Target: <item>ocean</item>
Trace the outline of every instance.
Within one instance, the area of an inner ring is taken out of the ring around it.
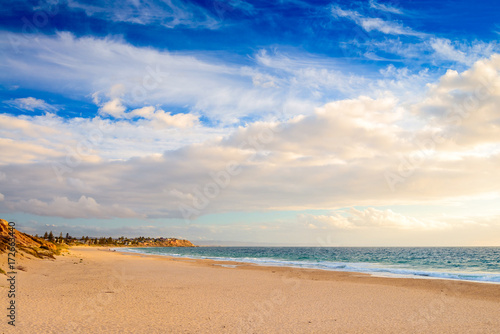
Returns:
[[[194,248],[182,247],[154,247],[150,248],[122,248],[118,250],[136,253],[198,259],[208,259],[224,261],[235,261],[267,266],[280,266],[326,270],[356,272],[388,277],[425,278],[433,278],[495,283],[500,283],[500,247],[350,247],[198,247]]]

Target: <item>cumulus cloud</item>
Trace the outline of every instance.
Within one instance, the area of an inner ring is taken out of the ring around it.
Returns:
[[[30,198],[39,212],[47,212],[54,198],[64,195],[68,200],[87,196],[82,206],[91,198],[104,208],[112,208],[116,203],[146,217],[184,218],[186,210],[191,210],[193,217],[210,213],[257,210],[291,210],[334,209],[343,207],[433,203],[442,203],[461,196],[477,196],[487,193],[498,193],[500,182],[497,171],[500,157],[496,112],[499,71],[498,56],[476,63],[468,72],[449,72],[437,82],[428,86],[428,97],[417,103],[401,101],[389,93],[378,98],[361,97],[330,102],[305,115],[283,120],[251,122],[232,131],[229,135],[199,126],[189,127],[197,119],[181,114],[172,115],[149,106],[126,112],[141,119],[136,123],[127,118],[112,123],[101,119],[64,121],[54,117],[24,117],[16,123],[14,117],[4,116],[6,120],[29,134],[30,130],[47,133],[39,143],[63,155],[51,157],[48,151],[43,163],[28,159],[23,165],[7,163],[0,167],[0,172],[10,176],[0,182],[0,188],[7,198],[0,205],[0,210],[31,210]],[[395,224],[399,220],[412,227],[432,226],[431,221],[406,219],[393,212],[350,212],[351,219],[331,218],[337,226],[360,227],[365,220],[375,224]],[[491,83],[488,98],[471,105],[470,115],[457,124],[446,119],[449,106],[465,101],[467,93],[473,93],[484,78]],[[59,136],[74,132],[83,136],[70,137],[76,151],[81,140],[88,139],[100,160],[78,162],[62,147],[57,146]],[[169,126],[160,129],[146,128],[139,122],[153,122],[158,112]],[[397,188],[391,190],[385,176],[388,170],[398,177]],[[17,143],[24,135],[6,127],[1,129]],[[171,143],[178,138],[179,130],[186,136],[193,133],[192,142]],[[476,146],[484,144],[492,145],[479,155]],[[88,135],[100,127],[102,138]],[[54,163],[63,168],[59,176],[53,170]],[[101,216],[119,215],[118,210],[112,210]],[[435,137],[441,140],[432,141],[435,133],[453,135]]]
[[[342,164],[353,159],[371,158],[377,155],[383,150],[397,147],[400,151],[405,143],[398,138],[405,136],[405,130],[395,123],[403,116],[396,106],[398,101],[390,96],[376,100],[362,96],[357,99],[337,101],[316,109],[313,115],[297,118],[280,125],[279,131],[273,130],[273,140],[266,144],[266,149],[273,152],[270,157],[289,154],[294,153],[290,157],[302,157],[287,162],[293,164],[316,165],[320,166],[331,163]],[[270,124],[262,123],[255,123],[234,133],[226,142],[231,145],[237,146],[247,138],[258,137],[261,133],[265,133]]]
[[[161,110],[146,116],[145,111],[154,109],[146,109],[137,114],[149,118],[143,118],[133,121],[126,117],[129,113],[125,113],[123,118],[116,119],[112,121],[96,117],[91,119],[85,118],[77,118],[65,119],[52,114],[37,116],[14,116],[6,114],[0,115],[0,145],[2,152],[2,158],[0,164],[41,162],[51,163],[61,160],[63,165],[70,165],[87,162],[96,162],[109,159],[116,160],[128,159],[134,156],[160,155],[166,150],[174,150],[189,144],[202,142],[211,138],[220,136],[227,131],[223,129],[205,127],[200,124],[197,116],[190,114],[180,114],[172,115]]]
[[[425,117],[430,117],[430,124],[442,130],[446,136],[453,139],[452,143],[456,143],[464,148],[484,144],[498,144],[500,127],[498,111],[498,106],[500,102],[500,55],[494,55],[489,59],[478,61],[468,70],[461,73],[450,69],[437,83],[429,85],[429,90],[424,100],[413,106],[413,110]],[[460,146],[454,148],[460,151]]]
[[[20,98],[7,100],[3,102],[8,105],[16,108],[22,110],[32,111],[39,110],[47,112],[54,112],[58,110],[58,107],[50,104],[41,99],[37,99],[32,97],[28,97],[24,98]]]
[[[123,116],[126,109],[122,104],[122,102],[119,98],[115,98],[105,103],[100,110],[101,113],[110,115],[116,118],[120,118]]]
[[[123,104],[122,98],[125,92],[125,88],[123,84],[114,84],[110,89],[108,93],[106,94],[109,99],[107,102],[101,103],[99,96],[99,92],[95,92],[93,95],[95,104],[102,104],[99,110],[100,114],[105,115],[109,115],[115,118],[120,118],[124,117],[125,112],[126,108]]]
[[[144,107],[135,109],[130,112],[126,115],[129,118],[138,117],[145,118],[149,119],[153,117],[155,111],[155,107],[151,106],[146,106]]]
[[[152,106],[146,106],[134,109],[132,111],[126,112],[127,108],[123,104],[123,96],[125,93],[125,86],[122,84],[117,84],[112,86],[106,96],[111,99],[104,103],[102,103],[99,96],[100,92],[93,93],[95,103],[101,106],[99,110],[100,114],[106,116],[111,116],[117,119],[130,119],[139,118],[147,121],[148,122],[141,121],[137,122],[139,126],[146,126],[156,128],[164,128],[168,127],[183,128],[190,128],[199,124],[199,119],[197,115],[179,113],[174,115],[161,109],[155,110],[156,108]]]
[[[177,114],[173,115],[169,112],[165,112],[162,110],[157,110],[154,114],[152,118],[151,117],[153,126],[161,127],[170,126],[180,128],[190,128],[197,124],[198,120],[198,116],[191,114]]]
[[[128,113],[122,116],[126,118],[130,118],[139,117],[150,121],[146,123],[142,122],[137,123],[141,125],[147,125],[156,128],[174,127],[177,128],[191,128],[199,124],[199,120],[198,116],[191,114],[186,114],[180,113],[172,115],[170,112],[166,112],[160,109],[156,110],[151,106],[147,106],[141,108],[135,109]]]

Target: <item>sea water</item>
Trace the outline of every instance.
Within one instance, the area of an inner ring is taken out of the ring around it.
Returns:
[[[270,266],[280,266],[366,273],[379,276],[421,278],[435,278],[496,283],[500,283],[500,247],[361,247],[194,247],[154,247],[150,248],[137,248],[119,249],[125,251],[146,254],[167,256],[242,262]]]

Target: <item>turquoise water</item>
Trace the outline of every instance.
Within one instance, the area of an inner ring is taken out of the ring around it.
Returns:
[[[500,247],[430,247],[402,248],[392,247],[388,248],[348,247],[198,247],[194,248],[172,247],[158,247],[154,248],[129,248],[124,251],[146,254],[242,262],[271,266],[281,266],[320,269],[324,270],[347,271],[373,274],[379,276],[388,276],[422,278],[439,278],[496,283],[500,283]]]

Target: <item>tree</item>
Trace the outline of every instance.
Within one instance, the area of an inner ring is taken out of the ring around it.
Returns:
[[[54,241],[54,237],[52,232],[51,230],[48,236],[48,241],[53,242]]]
[[[65,240],[68,241],[69,241],[70,238],[69,233],[66,233]]]
[[[47,240],[48,238],[48,234],[46,231],[43,237],[43,239]]]

